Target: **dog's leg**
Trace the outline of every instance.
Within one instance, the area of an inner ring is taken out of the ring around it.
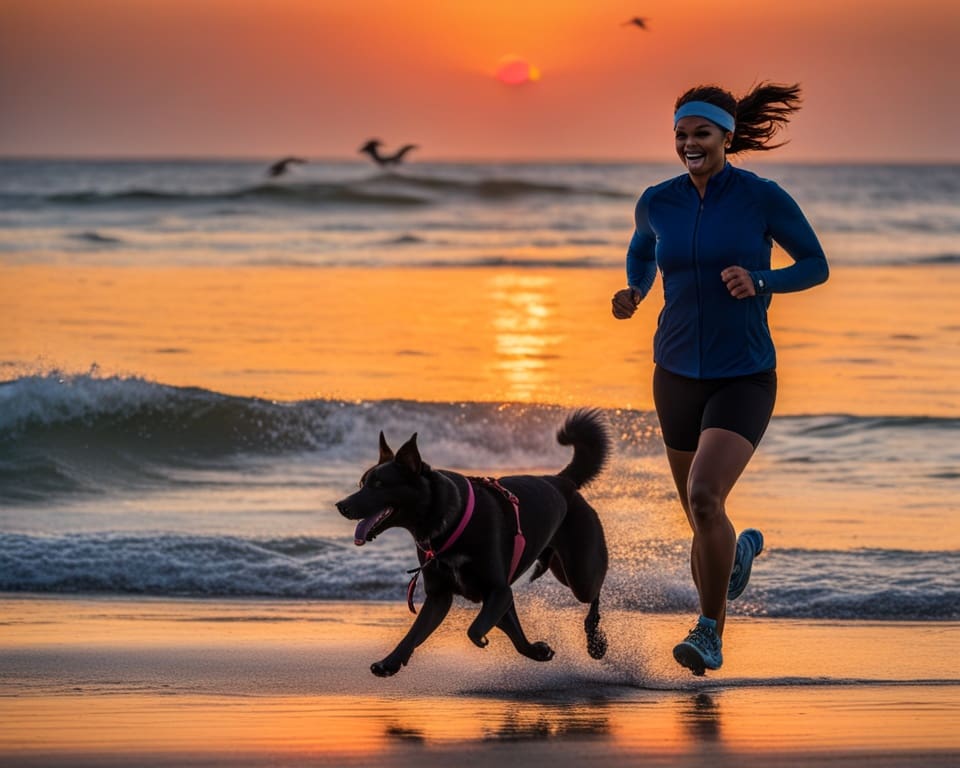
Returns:
[[[480,648],[486,647],[489,641],[486,636],[489,631],[498,624],[513,603],[512,589],[508,586],[503,586],[491,590],[484,598],[480,612],[469,628],[467,634],[471,641]]]
[[[534,581],[550,570],[550,564],[554,554],[552,549],[548,547],[539,556],[529,579],[530,583]]]
[[[549,561],[549,569],[554,576],[563,586],[570,587],[561,558],[556,554],[554,554]]]
[[[599,595],[608,569],[608,555],[603,530],[596,512],[579,493],[574,493],[569,500],[567,513],[562,524],[550,542],[555,554],[550,563],[551,570],[561,583],[567,585],[578,601],[591,604]]]
[[[588,652],[592,658],[599,659],[605,655],[608,641],[600,627],[599,596],[608,568],[608,556],[603,530],[596,512],[579,493],[574,493],[569,500],[567,514],[562,525],[551,542],[555,555],[550,561],[550,569],[559,581],[568,586],[578,601],[590,604],[590,609],[584,623]]]
[[[396,647],[393,652],[383,659],[371,665],[371,672],[377,676],[384,677],[390,676],[398,672],[401,667],[406,665],[415,648],[425,641],[429,636],[440,624],[446,616],[452,604],[453,596],[452,592],[442,592],[438,594],[428,594],[417,617],[407,634]]]
[[[510,639],[520,654],[536,661],[547,661],[553,658],[554,652],[548,644],[541,641],[530,643],[525,636],[516,613],[515,605],[512,604],[497,625]]]
[[[587,647],[589,655],[593,658],[599,660],[605,656],[607,649],[607,640],[604,632],[599,626],[600,619],[599,606],[599,596],[591,602],[591,606],[587,616],[584,622],[584,626],[587,638]]]

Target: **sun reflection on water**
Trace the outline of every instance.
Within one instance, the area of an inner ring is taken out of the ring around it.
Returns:
[[[510,399],[527,402],[541,396],[546,382],[547,362],[557,356],[553,351],[564,340],[562,335],[546,332],[556,308],[549,301],[553,280],[551,276],[506,273],[492,276],[489,295],[494,333],[495,370],[502,375],[506,385],[506,394]]]

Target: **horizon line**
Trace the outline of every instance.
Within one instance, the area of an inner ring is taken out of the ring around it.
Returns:
[[[6,154],[0,151],[0,162],[24,161],[153,162],[248,162],[269,163],[292,153],[264,155],[249,154],[237,155],[166,153],[149,154],[41,153]],[[532,164],[555,165],[595,164],[681,165],[677,160],[632,156],[552,156],[534,157],[512,156],[496,157],[443,156],[435,158],[421,158],[402,165],[406,169],[417,165],[470,164]],[[751,163],[789,165],[835,165],[960,166],[960,158],[950,160],[923,158],[802,158],[777,159],[753,153],[741,158],[731,158],[735,165],[747,160]],[[369,165],[369,161],[345,155],[341,156],[321,155],[312,157],[308,154],[300,153],[308,162],[357,165]]]

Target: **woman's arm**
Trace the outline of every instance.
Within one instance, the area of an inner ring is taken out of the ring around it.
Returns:
[[[635,229],[628,248],[626,258],[627,284],[639,294],[639,300],[643,299],[652,287],[656,274],[656,236],[650,226],[647,211],[647,192],[638,201],[635,211]]]
[[[652,287],[656,273],[655,248],[656,238],[647,221],[645,200],[643,196],[638,203],[635,218],[637,223],[626,254],[627,288],[617,291],[612,300],[613,315],[618,319],[626,319],[633,316],[636,308]]]
[[[804,290],[826,281],[829,275],[829,269],[824,252],[814,231],[794,199],[775,183],[770,181],[761,181],[764,186],[760,202],[767,221],[768,233],[787,253],[795,262],[791,265],[780,269],[754,270],[750,272],[757,294],[764,294],[793,292]]]
[[[656,263],[654,255],[655,238],[646,237],[635,230],[627,250],[626,260],[627,274],[627,283],[636,293],[638,302],[644,298],[652,287],[656,274]]]

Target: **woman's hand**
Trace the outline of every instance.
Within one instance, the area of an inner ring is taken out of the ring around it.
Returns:
[[[629,287],[616,292],[612,300],[612,311],[615,318],[620,319],[627,319],[633,316],[637,307],[641,300],[641,295],[632,288]]]
[[[757,296],[752,276],[749,271],[739,266],[733,266],[727,268],[721,272],[721,277],[725,284],[731,296],[737,299],[742,299]]]

